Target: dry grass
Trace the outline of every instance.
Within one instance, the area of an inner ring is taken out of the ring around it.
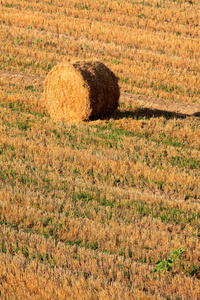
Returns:
[[[200,124],[198,115],[199,109],[199,1],[136,1],[88,0],[83,6],[83,1],[20,1],[2,0],[0,6],[0,28],[1,32],[0,51],[0,63],[2,70],[0,74],[0,268],[0,299],[7,299],[195,299],[200,299],[200,252],[199,248],[200,226]],[[43,96],[42,81],[58,62],[64,64],[74,60],[84,61],[95,57],[102,62],[119,77],[119,83],[122,93],[119,108],[111,118],[75,123],[53,120],[41,105]],[[181,247],[186,251],[173,263],[170,271],[154,272],[156,262],[168,258],[170,252]]]
[[[23,2],[19,1],[13,4],[6,1],[1,1],[1,36],[0,49],[2,54],[0,60],[2,69],[46,76],[51,68],[61,62],[90,59],[95,57],[106,64],[120,79],[121,92],[128,91],[134,94],[138,94],[181,102],[194,103],[199,103],[199,92],[200,88],[199,69],[200,44],[199,39],[199,1],[154,1],[141,3],[125,1],[100,2],[90,0],[84,6],[80,0],[68,3],[64,1],[57,3],[32,1],[30,5],[27,1]]]
[[[15,292],[19,297],[33,295],[37,297],[44,295],[55,297],[60,294],[63,299],[67,295],[76,299],[83,297],[117,299],[124,293],[127,299],[161,299],[165,297],[198,298],[200,294],[199,287],[199,236],[200,232],[199,187],[199,167],[200,155],[199,120],[193,117],[182,119],[167,119],[163,117],[144,118],[136,113],[131,117],[132,110],[124,112],[124,119],[107,121],[100,120],[76,125],[60,122],[55,123],[48,116],[34,115],[23,107],[6,102],[1,107],[1,150],[2,155],[0,199],[1,215],[1,243],[2,260],[1,269],[2,295],[9,295],[12,299]],[[173,266],[173,272],[165,272],[158,275],[153,272],[156,261],[166,258],[173,249],[183,247],[187,250],[181,261]],[[177,288],[177,280],[181,287]],[[46,280],[52,280],[51,285]],[[17,290],[17,283],[21,288]]]
[[[79,62],[75,62],[72,64],[60,64],[53,68],[48,75],[44,83],[44,99],[47,110],[49,112],[50,116],[57,120],[75,121],[86,120],[90,118],[96,118],[114,113],[118,107],[119,103],[120,90],[119,89],[117,77],[102,63],[98,61],[83,61]]]

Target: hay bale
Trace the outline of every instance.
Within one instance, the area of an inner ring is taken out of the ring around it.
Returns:
[[[74,63],[63,63],[56,66],[50,71],[44,83],[44,98],[46,107],[51,117],[57,120],[62,119],[73,121],[87,120],[90,118],[96,118],[114,113],[119,104],[119,100],[120,92],[117,78],[112,71],[107,68],[104,64],[98,61],[79,61]]]

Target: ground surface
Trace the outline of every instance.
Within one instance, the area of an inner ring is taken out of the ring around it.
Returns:
[[[0,299],[200,299],[200,118],[200,81],[199,72],[200,44],[199,40],[200,4],[198,0],[188,1],[111,1],[107,0],[95,1],[20,1],[2,0],[0,6],[0,207]],[[119,78],[121,93],[119,110],[108,118],[78,123],[56,122],[48,116],[43,98],[43,82],[50,69],[57,63],[94,57],[104,62]]]
[[[167,115],[169,112],[175,116],[177,114],[185,116],[193,115],[196,116],[200,116],[200,105],[196,104],[183,103],[166,100],[162,99],[162,101],[155,98],[152,98],[139,95],[133,95],[129,93],[123,93],[120,98],[120,102],[135,106],[138,106],[152,110],[152,114],[158,114],[159,112]],[[0,70],[0,81],[11,84],[15,84],[33,85],[37,87],[42,87],[45,77],[30,75],[3,70]]]

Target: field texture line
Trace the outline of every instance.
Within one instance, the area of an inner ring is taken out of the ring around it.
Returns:
[[[200,105],[194,103],[194,104],[176,102],[163,99],[158,101],[156,98],[147,97],[140,95],[135,95],[128,93],[123,93],[120,98],[120,102],[123,103],[129,104],[134,106],[138,106],[143,109],[149,109],[151,110],[168,112],[180,114],[188,116],[192,116],[200,117]],[[20,73],[4,70],[0,70],[0,82],[3,82],[11,84],[18,84],[31,85],[39,87],[42,87],[45,79],[45,77],[38,76]]]

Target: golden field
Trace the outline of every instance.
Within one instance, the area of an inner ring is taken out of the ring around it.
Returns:
[[[102,0],[98,1],[19,1],[2,0],[0,6],[0,299],[200,299],[200,124],[199,120],[200,104],[200,26],[200,4],[198,0],[188,1],[179,0],[127,1]],[[117,112],[109,118],[76,123],[52,120],[46,110],[43,95],[43,81],[50,70],[59,63],[94,58],[100,60],[118,76],[121,90],[120,106]]]

